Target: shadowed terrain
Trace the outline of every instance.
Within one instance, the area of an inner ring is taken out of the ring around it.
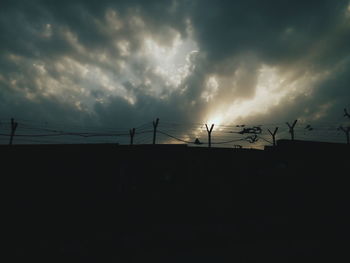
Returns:
[[[320,259],[327,253],[333,257],[337,255],[322,249],[321,245],[331,241],[340,243],[349,239],[348,210],[349,193],[348,188],[349,146],[340,144],[322,143],[284,140],[278,142],[277,147],[260,150],[217,148],[194,148],[183,145],[141,145],[137,146],[103,145],[28,145],[0,146],[2,162],[6,204],[10,207],[10,233],[11,243],[16,250],[15,259],[42,259],[52,262],[72,261],[97,262],[138,262],[146,260],[162,260],[166,262],[220,262],[225,260],[233,262],[293,262]]]

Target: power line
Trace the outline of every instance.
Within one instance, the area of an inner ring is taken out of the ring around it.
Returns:
[[[216,142],[212,142],[212,144],[216,144],[217,145],[222,144],[226,144],[240,141],[244,141],[246,139],[237,139],[228,141]]]
[[[36,142],[39,142],[38,138],[54,138],[54,140],[61,143],[65,143],[71,140],[87,142],[102,141],[108,142],[113,140],[117,137],[123,142],[127,143],[126,138],[130,137],[129,128],[125,129],[97,126],[90,126],[64,123],[61,125],[57,122],[42,122],[20,119],[18,127],[13,137],[23,141],[29,142],[31,137],[32,139],[36,138]],[[246,134],[257,135],[256,139],[260,139],[270,144],[273,143],[264,137],[267,133],[267,126],[280,125],[279,138],[289,137],[288,130],[284,123],[269,123],[271,124],[249,125],[237,125],[233,124],[227,125],[216,125],[213,131],[214,145],[227,144],[242,141],[250,141],[245,138],[232,138],[232,135],[242,135]],[[305,121],[297,125],[294,130],[296,138],[309,139],[314,139],[330,141],[343,141],[343,134],[336,129],[340,126],[334,122],[318,122],[312,125]],[[187,139],[183,139],[184,136],[198,138],[206,135],[205,123],[186,123],[166,122],[160,122],[160,129],[157,133],[181,142],[189,144],[195,144],[195,142]],[[155,133],[152,129],[152,122],[147,122],[135,128],[135,141],[139,143],[147,141],[151,141],[150,134]],[[1,141],[6,141],[11,135],[10,131],[12,122],[7,120],[0,122],[1,132],[0,137]],[[259,131],[253,129],[259,127]],[[252,140],[253,144],[257,141]],[[9,132],[5,132],[8,128]]]
[[[162,134],[172,138],[176,140],[190,144],[195,143],[193,142],[192,142],[178,138],[165,132],[158,130],[158,132]]]

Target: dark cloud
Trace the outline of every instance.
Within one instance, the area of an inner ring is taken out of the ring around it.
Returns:
[[[217,1],[202,0],[144,1],[139,0],[117,1],[38,1],[12,1],[1,1],[0,16],[0,100],[2,117],[17,116],[21,118],[59,120],[69,123],[75,122],[98,123],[103,126],[122,122],[126,126],[133,126],[158,117],[179,122],[203,122],[222,112],[225,122],[229,123],[233,121],[270,122],[274,119],[283,120],[298,118],[333,121],[344,107],[349,107],[349,93],[350,15],[349,2],[325,0],[320,1],[256,0],[234,1],[225,0]]]
[[[272,63],[281,62],[280,60],[294,60],[298,59],[306,53],[318,41],[324,37],[325,33],[328,33],[338,27],[339,21],[339,16],[346,8],[346,1],[337,2],[331,1],[292,1],[288,0],[280,1],[259,1],[255,0],[241,1],[234,1],[224,0],[219,3],[212,1],[199,1],[193,16],[193,21],[197,37],[200,40],[201,46],[205,48],[212,60],[221,60],[233,54],[238,54],[245,51],[255,52],[261,56],[266,61],[271,61]]]

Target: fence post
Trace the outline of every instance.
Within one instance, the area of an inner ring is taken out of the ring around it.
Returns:
[[[130,138],[130,145],[133,145],[135,133],[136,129],[134,128],[129,130]]]
[[[210,149],[211,145],[211,133],[213,129],[214,125],[215,124],[212,124],[210,130],[207,125],[208,124],[205,124],[207,132],[208,132],[208,146]]]
[[[15,134],[15,132],[18,126],[18,123],[14,121],[14,118],[11,118],[11,131],[9,145],[12,145],[13,143],[13,138]]]
[[[344,132],[346,136],[348,146],[350,143],[350,126],[345,129],[344,127],[340,126],[339,128]]]
[[[271,132],[269,128],[268,131],[271,135],[273,140],[273,145],[275,148],[276,144],[276,134],[278,130],[278,127],[276,127],[274,131],[275,132]]]
[[[156,142],[156,137],[157,127],[159,123],[159,118],[157,118],[156,121],[153,121],[153,144],[157,143]]]
[[[289,132],[291,135],[291,140],[294,141],[294,128],[297,122],[297,120],[295,120],[291,126],[287,121],[286,123],[289,128]]]

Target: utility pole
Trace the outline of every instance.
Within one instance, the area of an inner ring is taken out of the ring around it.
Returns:
[[[268,131],[272,137],[273,141],[273,145],[275,148],[276,144],[276,135],[279,128],[277,126],[274,131],[275,132],[271,132],[269,128]]]
[[[11,131],[9,145],[12,145],[13,143],[13,138],[15,134],[15,132],[18,126],[18,123],[14,121],[14,118],[11,118]]]
[[[286,123],[289,128],[289,132],[291,135],[291,140],[294,141],[294,128],[297,122],[297,120],[295,120],[291,126],[287,121]]]
[[[213,129],[214,125],[213,123],[210,128],[210,130],[207,125],[208,124],[205,124],[207,132],[208,132],[208,147],[211,148],[211,133]]]
[[[134,128],[133,128],[129,130],[130,138],[130,145],[133,145],[134,138],[136,129]]]
[[[348,146],[350,143],[350,126],[346,128],[345,128],[341,126],[338,128],[344,132],[346,136]]]
[[[156,137],[157,127],[159,123],[159,118],[157,118],[156,121],[153,121],[153,144],[157,143],[156,142]]]

